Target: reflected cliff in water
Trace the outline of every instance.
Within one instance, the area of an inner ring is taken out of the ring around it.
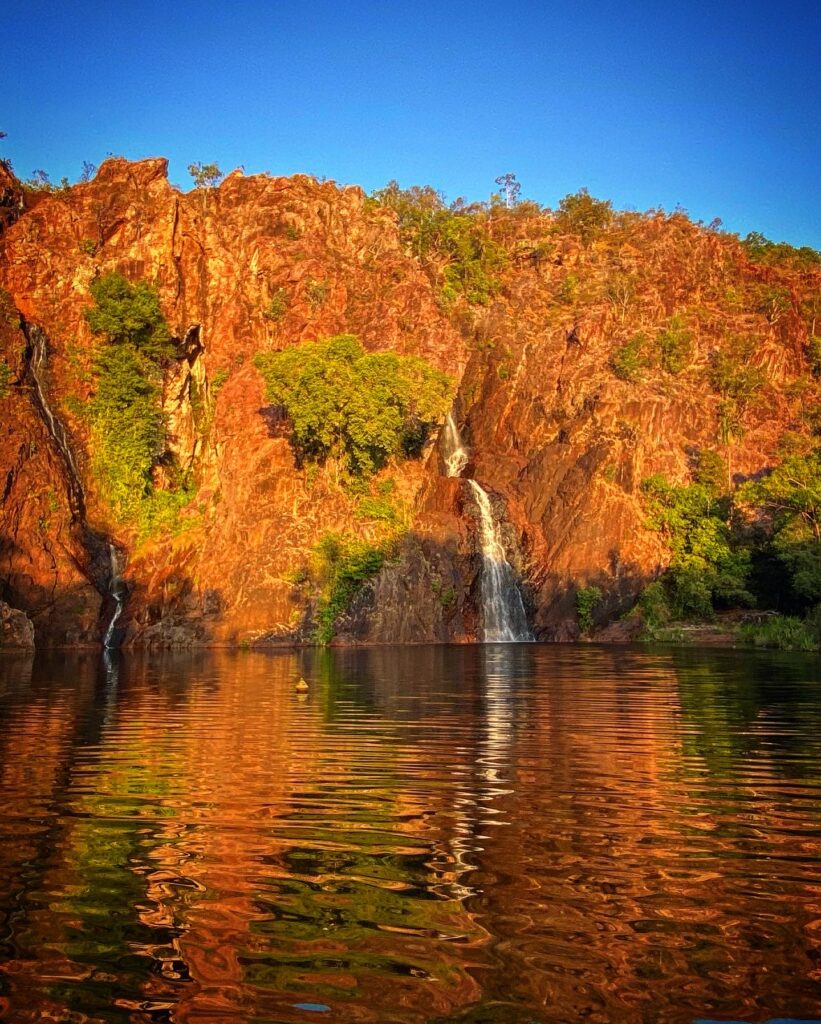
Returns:
[[[337,1021],[690,1021],[698,1017],[813,1016],[819,1003],[821,776],[821,699],[817,659],[718,652],[543,647],[531,644],[299,652],[7,659],[0,664],[0,1016],[3,1020],[178,1021],[305,1021],[313,1012]],[[300,674],[311,684],[307,696],[293,690]]]

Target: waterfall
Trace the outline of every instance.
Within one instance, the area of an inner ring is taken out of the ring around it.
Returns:
[[[449,454],[445,456],[445,463],[448,477],[460,477],[469,460],[467,451],[464,447],[457,427],[452,412],[448,412],[444,432],[444,448]]]
[[[72,530],[87,558],[83,564],[77,563],[80,570],[103,598],[109,593],[115,601],[115,608],[104,635],[103,644],[104,649],[116,648],[115,626],[122,613],[127,595],[127,589],[121,577],[121,554],[104,534],[89,526],[86,520],[86,497],[70,436],[64,424],[50,402],[47,383],[48,357],[48,340],[44,331],[37,325],[28,323],[21,317],[20,324],[27,341],[27,376],[30,382],[32,402],[46,428],[63,468],[72,520]],[[110,606],[104,600],[102,614]]]
[[[44,368],[47,361],[47,339],[43,331],[37,326],[23,323],[23,330],[29,344],[30,356],[28,367],[33,389],[35,402],[47,427],[49,434],[61,457],[67,476],[71,510],[73,517],[78,520],[83,520],[85,516],[85,496],[74,454],[66,429],[62,422],[55,414],[48,401],[44,378]]]
[[[122,570],[120,554],[113,544],[109,544],[110,572],[109,590],[115,601],[115,608],[107,628],[103,642],[103,650],[109,650],[118,646],[115,637],[115,628],[123,610],[126,593],[126,589],[121,574]]]
[[[529,641],[533,639],[529,628],[521,594],[514,570],[506,558],[498,523],[495,518],[488,493],[474,480],[470,478],[469,483],[474,495],[480,516],[480,530],[479,535],[483,561],[482,590],[483,598],[484,642],[500,642]]]
[[[482,592],[483,636],[484,642],[503,642],[532,641],[533,637],[528,624],[521,593],[514,569],[507,560],[498,523],[487,491],[474,479],[468,479],[479,514],[479,539],[483,561],[481,586]],[[460,477],[468,463],[469,457],[452,414],[448,413],[445,425],[443,441],[443,455],[447,477]]]

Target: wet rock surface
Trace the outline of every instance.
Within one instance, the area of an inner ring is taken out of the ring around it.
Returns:
[[[25,613],[11,607],[4,602],[0,601],[0,650],[23,651],[34,650],[35,642],[34,625]]]

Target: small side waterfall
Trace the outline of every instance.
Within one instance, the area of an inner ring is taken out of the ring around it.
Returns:
[[[444,430],[444,448],[449,453],[445,457],[445,463],[448,477],[460,477],[469,460],[468,452],[464,447],[457,427],[452,412],[448,412]]]
[[[33,389],[33,396],[50,436],[60,455],[66,471],[72,516],[77,520],[83,520],[85,516],[85,496],[73,450],[63,423],[54,412],[47,397],[45,382],[45,369],[48,357],[46,334],[37,326],[23,322],[23,330],[28,342],[30,355],[28,369]]]
[[[109,591],[115,600],[115,608],[107,628],[103,642],[104,651],[119,647],[116,639],[115,629],[123,610],[126,594],[126,587],[121,575],[122,571],[121,554],[113,544],[109,544],[110,571]]]
[[[78,566],[85,577],[103,598],[109,593],[114,600],[115,607],[103,637],[103,650],[117,648],[116,625],[121,616],[127,596],[127,588],[121,576],[123,556],[106,535],[89,526],[86,517],[86,496],[70,436],[57,411],[53,408],[49,398],[48,377],[48,337],[38,325],[29,323],[21,316],[20,325],[27,341],[27,378],[30,382],[32,402],[45,426],[56,452],[62,463],[72,521],[71,526],[74,535],[86,557]],[[110,605],[105,599],[100,613],[104,615]]]
[[[533,641],[533,636],[529,628],[521,593],[514,569],[507,560],[498,523],[494,515],[489,495],[476,480],[467,478],[479,512],[479,539],[483,558],[482,584],[483,642],[502,642]],[[448,477],[460,477],[470,460],[451,412],[445,423],[443,454]]]

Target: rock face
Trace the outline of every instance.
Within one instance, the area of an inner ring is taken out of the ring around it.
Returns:
[[[555,232],[541,213],[500,222],[511,257],[501,290],[489,306],[446,317],[426,267],[402,243],[394,213],[367,200],[360,189],[307,178],[229,175],[219,188],[182,194],[167,182],[165,160],[108,160],[92,181],[30,201],[11,176],[0,179],[0,357],[11,367],[10,393],[0,400],[0,594],[32,617],[39,644],[99,642],[113,613],[109,544],[124,552],[125,611],[118,622],[127,643],[160,645],[289,642],[311,637],[317,597],[299,582],[318,540],[330,531],[374,538],[379,528],[327,471],[298,467],[277,410],[268,407],[253,355],[343,332],[357,335],[366,349],[421,355],[455,379],[455,411],[472,459],[465,471],[489,492],[538,639],[571,639],[576,634],[574,600],[577,587],[596,583],[605,594],[601,622],[626,609],[668,557],[659,537],[645,528],[639,492],[641,480],[658,471],[679,482],[687,478],[696,449],[716,447],[721,398],[704,386],[711,353],[741,334],[756,340],[755,361],[768,373],[766,399],[746,414],[745,431],[726,446],[736,477],[761,471],[804,400],[793,385],[806,371],[806,327],[798,314],[802,289],[818,288],[818,279],[786,281],[790,304],[775,317],[732,306],[728,289],[767,287],[771,271],[748,264],[736,240],[670,217],[645,218],[626,239],[588,245]],[[84,318],[92,280],[113,271],[154,284],[181,355],[164,384],[169,449],[196,482],[196,494],[181,514],[178,530],[148,539],[114,520],[91,470],[88,427],[81,412],[95,385],[89,372],[96,343]],[[338,642],[470,641],[478,636],[481,570],[475,502],[465,481],[446,477],[441,451],[433,442],[420,458],[387,470],[408,523],[393,556],[336,623]],[[609,366],[615,349],[639,330],[653,338],[683,310],[690,336],[687,371],[674,373],[650,366],[631,381],[617,378]]]
[[[22,612],[11,607],[4,602],[0,602],[0,650],[21,651],[30,651],[34,649],[34,626],[30,619]]]

